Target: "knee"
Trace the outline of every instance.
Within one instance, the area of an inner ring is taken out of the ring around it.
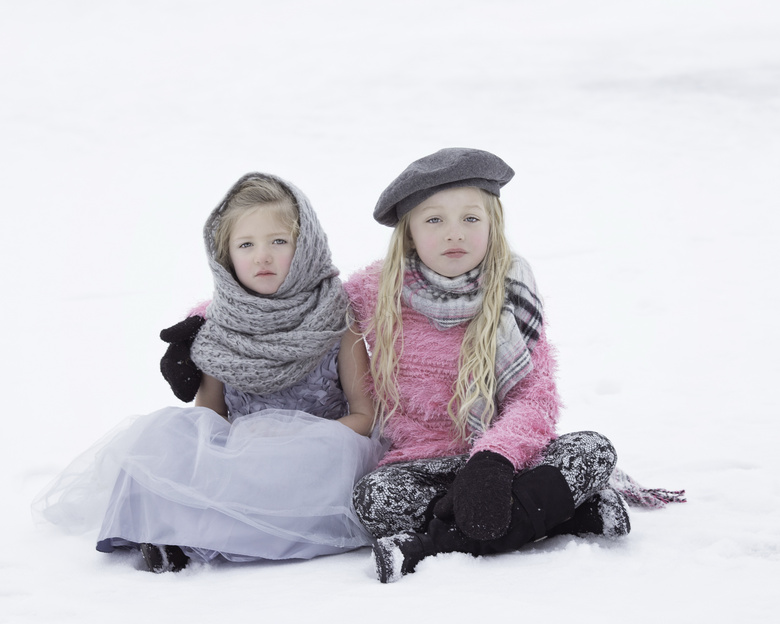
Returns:
[[[404,469],[386,465],[363,477],[353,488],[352,502],[356,515],[367,531],[377,538],[396,534],[404,531],[418,530],[424,521],[424,514],[430,499],[426,491],[422,490]]]
[[[371,498],[371,493],[373,489],[373,483],[371,479],[371,473],[361,478],[354,487],[352,495],[352,501],[353,507],[360,521],[365,525],[370,516],[371,506],[369,502]]]
[[[600,433],[593,431],[578,432],[582,437],[583,447],[599,459],[599,463],[608,468],[610,473],[615,468],[617,461],[617,453],[612,443],[607,437]]]
[[[385,470],[380,469],[361,478],[353,489],[352,498],[353,507],[358,518],[366,530],[375,537],[382,537],[397,532],[388,525],[392,515],[391,510],[394,500]]]
[[[603,471],[607,471],[611,474],[617,464],[617,452],[612,444],[606,436],[596,431],[579,431],[575,433],[569,433],[562,435],[559,439],[567,438],[566,445],[571,444],[571,449],[578,449],[578,452],[589,457],[599,465]]]
[[[614,447],[608,438],[602,434],[592,431],[581,431],[563,434],[548,445],[546,453],[547,457],[557,457],[560,461],[567,462],[566,458],[583,457],[589,457],[605,469],[613,470],[617,461],[617,454]]]

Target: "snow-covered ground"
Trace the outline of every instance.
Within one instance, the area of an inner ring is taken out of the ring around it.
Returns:
[[[0,200],[2,204],[2,365],[6,431],[1,442],[0,622],[264,621],[776,622],[780,573],[780,481],[778,477],[778,269],[780,262],[780,6],[772,0],[337,0],[325,2],[298,0],[0,0]],[[374,580],[367,550],[306,562],[205,566],[162,576],[141,572],[134,557],[97,554],[89,536],[68,537],[31,521],[29,501],[68,461],[126,417],[177,403],[157,371],[160,329],[179,319],[190,305],[210,295],[211,285],[201,241],[201,223],[228,187],[247,170],[271,171],[292,180],[310,196],[330,237],[335,261],[345,275],[383,253],[390,231],[372,222],[371,211],[380,191],[408,162],[447,145],[494,150],[518,171],[503,193],[513,245],[532,262],[547,305],[551,337],[560,349],[560,388],[567,405],[561,430],[594,429],[609,435],[620,452],[620,465],[647,486],[687,489],[690,503],[632,515],[633,533],[621,542],[559,537],[510,555],[481,559],[452,554],[423,562],[417,573],[389,587]]]

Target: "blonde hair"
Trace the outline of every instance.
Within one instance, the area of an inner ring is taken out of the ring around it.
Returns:
[[[482,262],[482,290],[484,294],[482,309],[469,323],[462,342],[458,362],[458,376],[446,409],[461,440],[469,439],[468,420],[470,411],[484,400],[480,418],[484,429],[488,426],[496,411],[495,399],[496,389],[495,364],[499,319],[505,299],[505,279],[512,263],[511,252],[504,230],[503,208],[498,197],[478,188],[483,197],[490,225],[490,232],[485,256]],[[400,395],[397,382],[398,367],[403,348],[403,332],[401,310],[401,293],[407,256],[414,250],[409,225],[410,213],[406,213],[395,227],[381,273],[376,309],[366,332],[374,331],[376,338],[370,365],[378,401],[376,419],[383,428],[400,406]]]
[[[263,208],[274,210],[276,214],[290,230],[290,235],[295,243],[300,230],[298,207],[294,198],[286,187],[273,179],[263,178],[250,178],[243,182],[237,191],[228,201],[220,216],[214,232],[214,241],[215,259],[229,271],[233,271],[230,255],[229,241],[234,226],[240,217],[253,210]]]

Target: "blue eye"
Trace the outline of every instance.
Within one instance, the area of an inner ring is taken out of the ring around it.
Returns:
[[[474,223],[479,222],[479,218],[478,218],[474,216],[470,216],[465,219],[467,222]]]
[[[287,240],[283,239],[275,239],[273,242],[274,245],[282,245],[287,244]]]
[[[244,242],[239,245],[239,248],[247,248],[252,246],[253,244],[250,242]]]
[[[425,222],[430,223],[437,223],[441,222],[441,219],[438,217],[432,217]]]

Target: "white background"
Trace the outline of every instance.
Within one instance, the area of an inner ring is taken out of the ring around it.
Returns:
[[[390,1],[216,0],[0,0],[0,198],[2,202],[2,365],[5,433],[0,440],[1,535],[0,560],[0,622],[259,621],[450,622],[768,622],[777,617],[780,552],[780,484],[778,478],[778,267],[780,263],[780,5],[770,0],[400,0]],[[609,436],[619,451],[619,464],[647,487],[686,488],[690,503],[632,515],[633,533],[619,542],[562,536],[509,555],[480,559],[455,554],[424,561],[416,573],[389,587],[375,581],[367,550],[305,562],[199,566],[161,577],[140,571],[137,556],[97,554],[92,536],[69,537],[31,521],[29,502],[71,459],[126,417],[177,403],[159,374],[160,332],[212,291],[200,234],[204,219],[239,175],[255,170],[276,173],[303,188],[320,216],[343,276],[383,254],[389,232],[370,218],[378,194],[411,161],[445,146],[469,146],[496,152],[518,172],[503,194],[513,246],[531,261],[546,303],[550,337],[560,350],[559,388],[567,405],[560,431],[594,429]]]

